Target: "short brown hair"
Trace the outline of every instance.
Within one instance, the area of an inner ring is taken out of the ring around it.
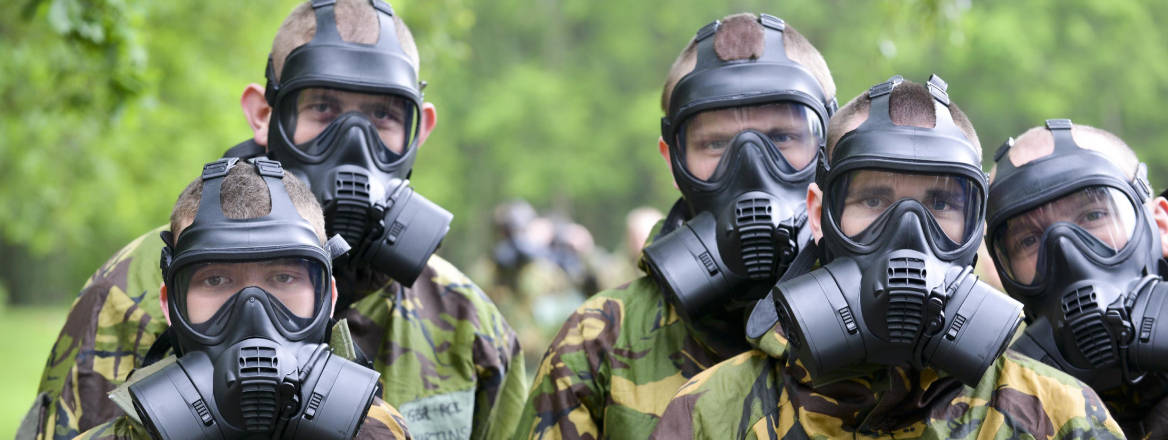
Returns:
[[[895,125],[933,128],[936,124],[936,107],[935,100],[924,85],[905,80],[893,89],[889,98],[889,117]],[[827,144],[828,160],[836,144],[843,135],[855,129],[868,118],[870,103],[868,92],[864,91],[841,108],[832,118],[829,125]],[[977,153],[981,155],[982,151],[979,138],[970,120],[952,100],[948,107],[954,123],[968,139]]]
[[[287,57],[292,50],[311,41],[316,32],[316,16],[310,2],[305,2],[293,9],[276,33],[270,54],[277,81]],[[334,11],[337,30],[344,41],[365,44],[375,44],[378,40],[380,29],[377,10],[370,4],[370,0],[337,0]],[[398,40],[402,48],[411,61],[416,73],[419,69],[419,57],[415,41],[409,29],[396,13],[393,18]]]
[[[245,219],[256,218],[268,215],[271,210],[271,199],[267,184],[251,164],[240,162],[230,169],[220,186],[220,205],[225,217],[231,219]],[[282,180],[286,191],[299,215],[311,224],[322,245],[326,242],[322,210],[315,197],[304,183],[287,171]],[[198,212],[204,182],[201,177],[191,182],[181,193],[172,211],[170,219],[170,230],[176,238],[194,219]]]
[[[1073,124],[1071,130],[1072,138],[1079,147],[1103,153],[1106,158],[1122,170],[1128,179],[1134,178],[1140,162],[1134,151],[1119,137],[1102,129],[1080,124]],[[1054,146],[1054,138],[1050,131],[1044,126],[1037,126],[1029,129],[1017,137],[1014,144],[1007,153],[1008,158],[1014,166],[1020,166],[1037,159],[1052,154]],[[990,173],[991,181],[996,172],[996,163]]]
[[[725,61],[744,59],[756,59],[764,54],[765,48],[765,30],[758,21],[758,16],[751,13],[739,13],[723,17],[714,37],[715,51],[719,58]],[[829,100],[835,97],[836,89],[832,76],[822,55],[808,40],[788,23],[783,33],[784,51],[787,58],[807,68],[823,89],[825,97]],[[672,65],[663,87],[661,99],[662,110],[668,112],[671,94],[678,81],[685,75],[692,71],[696,64],[696,41],[691,40]]]

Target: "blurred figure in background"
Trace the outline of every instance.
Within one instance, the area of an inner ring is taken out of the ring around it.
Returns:
[[[472,273],[515,330],[523,347],[526,364],[532,372],[560,324],[585,299],[580,286],[594,279],[582,255],[594,249],[591,235],[586,228],[566,220],[555,220],[540,216],[526,200],[515,199],[496,206],[493,217],[494,229],[498,242],[493,246],[489,261],[485,259],[477,263]]]
[[[598,282],[597,272],[603,268],[597,264],[607,264],[606,252],[596,246],[592,235],[587,228],[562,215],[556,215],[551,218],[553,234],[550,246],[550,258],[556,263],[583,296],[598,290]]]

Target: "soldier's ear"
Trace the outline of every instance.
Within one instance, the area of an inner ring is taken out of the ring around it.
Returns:
[[[258,84],[252,83],[245,88],[240,100],[242,109],[246,119],[253,132],[253,138],[256,144],[267,147],[268,142],[268,127],[272,109],[268,104],[264,95],[265,88]]]
[[[814,241],[818,244],[823,235],[822,230],[821,218],[822,212],[822,192],[816,183],[812,182],[808,187],[806,203],[807,207],[807,224],[810,228],[813,236]]]
[[[672,180],[673,178],[671,156],[668,144],[664,141],[663,137],[659,136],[658,143],[659,154],[661,155],[665,162],[668,169]],[[675,179],[673,181],[673,185],[675,189],[679,189],[678,185]]]
[[[1153,218],[1159,232],[1162,252],[1162,257],[1168,258],[1168,200],[1164,197],[1157,197],[1152,201],[1153,207]]]
[[[331,292],[331,303],[329,312],[329,316],[332,316],[335,311],[335,307],[337,302],[338,295],[335,278],[330,276],[330,279],[332,283]]]
[[[168,299],[168,293],[167,288],[164,281],[160,285],[160,304],[162,313],[165,318],[168,325],[172,324],[169,316]]]
[[[437,124],[437,114],[435,104],[428,102],[424,102],[421,111],[421,122],[419,130],[417,144],[419,147],[423,145]]]

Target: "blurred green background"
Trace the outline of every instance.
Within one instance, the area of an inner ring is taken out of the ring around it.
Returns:
[[[413,180],[418,191],[457,215],[441,254],[466,268],[490,248],[490,209],[501,200],[523,196],[542,211],[562,213],[590,228],[598,244],[611,250],[620,244],[626,211],[644,204],[666,211],[678,194],[657,151],[660,87],[669,65],[695,31],[710,20],[738,11],[763,11],[783,17],[822,50],[834,74],[841,104],[896,72],[919,82],[935,71],[951,83],[951,96],[974,119],[987,159],[1004,139],[1051,117],[1066,117],[1118,133],[1147,161],[1154,186],[1168,182],[1168,130],[1161,129],[1168,81],[1168,56],[1163,25],[1168,22],[1168,2],[1123,0],[1034,0],[1030,1],[904,0],[727,1],[687,0],[654,3],[622,0],[406,0],[392,3],[418,36],[427,97],[439,110],[439,126],[420,152]],[[266,56],[274,32],[297,1],[167,2],[136,0],[9,0],[0,5],[0,271],[0,374],[10,386],[0,406],[0,436],[12,432],[33,397],[40,369],[71,300],[97,266],[130,239],[166,221],[171,203],[204,163],[251,135],[239,109],[239,95],[248,82],[262,83]]]

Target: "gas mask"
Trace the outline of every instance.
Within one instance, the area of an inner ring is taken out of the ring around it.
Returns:
[[[750,305],[763,296],[811,237],[804,229],[806,188],[814,176],[814,159],[825,141],[824,127],[837,105],[808,70],[786,57],[783,43],[784,21],[762,13],[758,19],[765,32],[765,53],[757,59],[722,61],[715,52],[714,43],[719,20],[702,27],[695,36],[696,62],[694,70],[680,79],[673,90],[667,115],[662,118],[662,137],[669,146],[673,174],[692,218],[681,227],[657,239],[643,251],[649,269],[684,314],[694,318],[719,307],[732,308]]]
[[[1029,326],[1016,347],[1027,354],[1062,369],[1101,390],[1139,382],[1146,372],[1168,370],[1168,330],[1157,321],[1168,317],[1167,288],[1157,273],[1161,248],[1157,230],[1143,205],[1151,195],[1143,163],[1132,180],[1101,153],[1079,147],[1073,139],[1071,121],[1059,118],[1045,123],[1055,142],[1052,154],[1017,167],[1008,159],[1009,141],[995,155],[998,176],[990,189],[988,211],[990,233],[986,240],[1006,291],[1025,303]]]
[[[372,0],[381,27],[376,45],[343,42],[336,29],[333,1],[313,1],[317,27],[312,41],[289,52],[277,81],[271,59],[268,63],[266,99],[273,110],[269,133],[269,155],[307,183],[324,208],[328,234],[339,234],[353,246],[353,252],[337,263],[340,272],[369,271],[385,274],[407,286],[412,285],[448,231],[452,214],[413,191],[408,180],[417,152],[423,95],[412,62],[398,43],[391,7],[380,0]]]
[[[356,434],[377,392],[379,373],[332,354],[325,342],[331,303],[331,260],[347,248],[337,236],[322,248],[312,226],[298,214],[282,183],[283,171],[277,162],[257,158],[254,164],[267,185],[271,200],[271,212],[263,217],[235,220],[224,217],[220,204],[220,187],[231,166],[253,166],[233,159],[223,159],[205,166],[201,199],[195,219],[174,242],[167,233],[161,263],[169,296],[168,308],[179,359],[128,387],[136,411],[152,437],[165,439],[238,438],[351,438]]]
[[[946,84],[934,74],[927,85],[937,104],[935,129],[894,125],[889,116],[889,95],[903,80],[899,75],[868,90],[871,104],[867,121],[839,139],[830,162],[821,154],[816,180],[823,190],[823,267],[776,284],[773,293],[779,320],[790,342],[790,352],[806,366],[814,381],[821,381],[835,371],[870,364],[936,368],[971,386],[979,381],[987,368],[1004,350],[1021,321],[1021,304],[976,279],[971,272],[982,230],[986,181],[977,151],[951,119]]]

